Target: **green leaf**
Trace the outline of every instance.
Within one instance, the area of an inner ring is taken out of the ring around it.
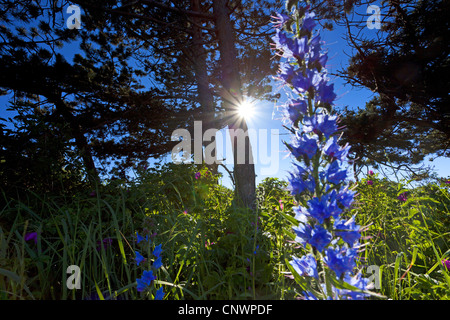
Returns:
[[[35,299],[28,286],[24,283],[22,284],[20,276],[13,272],[5,269],[0,268],[0,274],[5,276],[9,278],[15,282],[22,285],[23,287],[23,288],[30,296],[34,301]]]

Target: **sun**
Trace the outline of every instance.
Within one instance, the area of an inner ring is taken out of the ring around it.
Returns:
[[[239,104],[238,108],[238,112],[241,117],[245,119],[249,119],[253,117],[255,113],[255,111],[254,104],[251,102],[247,100],[244,100],[243,102]]]

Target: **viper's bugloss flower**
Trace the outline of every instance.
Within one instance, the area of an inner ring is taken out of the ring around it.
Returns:
[[[293,142],[296,144],[288,145],[292,148],[292,153],[296,158],[305,155],[310,159],[315,155],[318,149],[317,140],[318,139],[313,138],[309,138],[309,137],[305,135]]]
[[[281,64],[280,67],[280,71],[279,75],[280,79],[281,79],[288,83],[289,82],[293,79],[296,74],[295,71],[294,67],[290,64]]]
[[[162,265],[162,258],[160,255],[154,262],[152,266],[156,269],[159,269]]]
[[[344,280],[346,282],[352,286],[353,286],[361,290],[368,290],[369,280],[368,278],[363,278],[359,272],[358,274],[352,277],[348,274],[345,275]],[[343,296],[348,299],[355,300],[362,300],[368,296],[370,295],[366,293],[353,291],[349,290],[341,289],[342,290],[338,290],[340,295]]]
[[[138,251],[135,251],[135,255],[136,255],[135,260],[135,262],[136,260],[138,267],[140,263],[146,260],[145,259]]]
[[[445,260],[447,259],[443,260],[442,259],[442,263],[446,269],[450,271],[450,260]]]
[[[357,192],[348,189],[348,187],[344,187],[338,192],[336,200],[343,206],[347,208],[349,208],[353,202],[354,201],[354,197],[356,193]]]
[[[324,134],[325,138],[327,139],[333,134],[337,131],[337,116],[332,116],[325,114],[321,114],[315,115],[309,117],[305,117],[303,124],[303,131],[306,133],[313,132],[317,134],[320,132]]]
[[[299,98],[291,98],[283,107],[283,122],[291,124],[292,141],[286,145],[296,162],[288,178],[288,188],[298,205],[293,208],[298,225],[293,227],[296,236],[295,240],[311,253],[302,257],[294,257],[288,264],[301,276],[319,278],[319,283],[306,280],[307,285],[318,285],[315,290],[306,289],[303,293],[306,299],[315,299],[319,298],[332,299],[340,298],[349,299],[365,298],[366,294],[339,289],[333,285],[327,275],[334,271],[338,282],[344,281],[361,290],[365,290],[368,280],[352,273],[356,265],[357,249],[361,237],[360,228],[353,219],[347,219],[342,216],[353,203],[356,193],[347,186],[350,175],[349,145],[340,146],[338,134],[338,116],[333,112],[332,105],[337,96],[334,91],[334,85],[329,82],[325,68],[328,57],[327,53],[322,52],[320,36],[313,31],[316,24],[314,20],[315,14],[297,3],[297,14],[290,18],[297,24],[296,35],[289,27],[282,30],[279,26],[273,39],[278,55],[287,60],[280,63],[278,78]],[[280,25],[289,20],[288,16],[280,16]],[[318,272],[318,266],[323,269],[331,272]],[[320,283],[319,274],[322,278],[324,283]],[[367,184],[374,184],[370,179]]]
[[[344,167],[342,162],[335,160],[329,164],[321,174],[320,173],[321,178],[325,178],[327,181],[336,185],[341,183],[344,182],[348,175],[348,171],[346,167]]]
[[[359,240],[361,236],[360,232],[360,228],[355,222],[353,218],[347,221],[339,219],[335,219],[334,226],[336,235],[340,237],[352,247],[354,243]]]
[[[314,21],[315,13],[311,12],[306,12],[305,15],[301,29],[304,30],[311,32],[315,26],[316,24],[315,19]]]
[[[367,183],[369,185],[373,185],[373,181],[372,180],[368,180]]]
[[[312,236],[312,228],[309,224],[305,223],[300,223],[296,226],[292,228],[296,234],[296,236],[295,241],[298,242],[304,246],[309,242]]]
[[[294,269],[299,275],[313,277],[318,279],[317,263],[313,255],[311,253],[300,258],[295,257],[294,256],[292,261],[290,261],[290,263]]]
[[[284,115],[284,119],[288,120],[290,123],[294,124],[294,123],[297,119],[305,114],[306,114],[307,109],[307,105],[305,101],[299,99],[295,99],[290,101],[283,106]]]
[[[322,79],[320,75],[317,71],[313,70],[308,70],[304,73],[306,74],[296,72],[295,75],[296,76],[292,78],[292,85],[297,93],[303,94],[307,91],[312,90],[318,90],[320,84],[322,80]]]
[[[155,300],[161,300],[163,299],[165,294],[163,290],[163,287],[160,287],[156,292],[154,299]]]
[[[159,258],[162,251],[162,246],[161,244],[157,246],[156,246],[153,252],[153,255],[157,257],[158,258]]]
[[[199,173],[198,171],[195,175],[195,179],[198,179],[196,180],[200,179],[201,175],[200,171]]]
[[[151,270],[149,271],[144,271],[142,277],[137,279],[136,278],[137,284],[137,290],[140,292],[144,291],[146,288],[150,286],[152,281],[156,279],[157,278],[153,275],[153,271]]]
[[[314,247],[320,252],[330,243],[333,235],[320,225],[316,225],[311,234],[311,239],[307,242]]]
[[[374,176],[374,172],[371,170],[369,170],[368,173],[368,175],[372,176],[373,174]]]
[[[356,264],[355,259],[357,255],[357,250],[352,248],[340,248],[338,245],[336,249],[332,248],[328,248],[326,251],[326,255],[324,261],[328,266],[331,269],[335,272],[338,279],[343,273],[350,272],[355,268]]]
[[[319,85],[317,89],[317,95],[316,97],[318,102],[332,104],[334,100],[335,100],[337,96],[334,92],[334,84],[329,84],[329,85],[324,81],[322,81]]]
[[[336,193],[335,191],[332,193],[323,195],[321,198],[315,197],[307,202],[309,206],[304,213],[310,217],[314,218],[320,223],[318,224],[323,224],[325,220],[331,217],[337,217],[342,211],[337,204],[336,197]]]
[[[140,233],[136,232],[137,242],[137,243],[141,243],[139,242],[143,241],[147,242],[148,240],[148,234],[145,238],[138,234]]]
[[[346,145],[342,148],[338,143],[338,138],[336,137],[330,137],[332,138],[328,139],[324,146],[323,151],[324,153],[332,158],[333,158],[342,162],[346,160],[350,149],[350,146]]]

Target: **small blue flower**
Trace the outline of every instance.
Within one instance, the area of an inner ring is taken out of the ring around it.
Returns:
[[[160,287],[156,292],[154,299],[155,300],[162,300],[165,294],[163,290],[163,287]]]
[[[308,38],[306,37],[302,37],[302,38],[294,40],[293,46],[291,50],[292,52],[292,56],[296,58],[296,59],[300,61],[301,60],[305,57],[305,55],[308,51]]]
[[[345,161],[350,150],[350,146],[346,145],[344,147],[340,147],[338,143],[338,139],[337,137],[333,137],[330,139],[328,139],[324,146],[323,150],[325,154],[329,156],[342,162]]]
[[[337,236],[339,236],[352,247],[354,243],[360,239],[361,235],[359,230],[360,228],[354,221],[353,217],[351,220],[345,221],[340,219],[336,219],[334,223],[334,228],[339,231],[335,232]]]
[[[152,281],[156,279],[156,277],[154,276],[152,271],[151,270],[149,271],[144,271],[142,277],[137,279],[137,290],[140,292],[144,291],[146,288],[150,286]]]
[[[356,264],[355,259],[357,255],[357,250],[353,248],[341,249],[338,247],[335,249],[329,247],[326,251],[326,256],[324,257],[324,261],[328,266],[331,269],[335,272],[338,279],[342,274],[346,272],[351,272],[355,268]]]
[[[318,225],[312,230],[311,236],[312,234],[311,238],[308,243],[315,247],[320,252],[330,243],[332,238],[332,234],[322,227],[322,226]]]
[[[160,255],[155,261],[154,260],[153,266],[155,269],[159,269],[162,265],[162,259]]]
[[[333,134],[337,131],[337,125],[336,121],[338,116],[330,116],[327,114],[317,114],[319,115],[314,115],[310,117],[305,117],[303,125],[303,131],[306,133],[313,132],[317,134],[321,131],[327,139]]]
[[[286,34],[284,32],[277,28],[275,36],[271,37],[274,42],[277,49],[280,50],[284,51],[289,41],[293,41],[292,40],[288,38]]]
[[[309,255],[302,256],[301,258],[293,257],[293,260],[289,262],[294,269],[299,275],[313,277],[318,278],[317,263],[313,255],[311,254],[307,254]]]
[[[316,24],[314,19],[315,15],[313,12],[306,12],[303,21],[301,29],[310,32],[312,31]]]
[[[363,278],[359,272],[358,274],[353,277],[352,278],[349,274],[345,274],[344,281],[353,286],[361,290],[365,290],[369,289],[367,288],[369,284],[369,279],[367,278]],[[361,292],[352,291],[350,290],[339,290],[341,295],[346,296],[349,298],[347,299],[356,300],[362,300],[366,297],[370,295],[369,294]]]
[[[281,25],[283,25],[292,18],[289,18],[291,17],[285,14],[281,13],[276,12],[278,13],[274,13],[276,14],[276,18],[280,21]]]
[[[310,192],[314,192],[315,186],[315,180],[310,176],[305,180],[302,178],[291,173],[290,174],[290,178],[288,178],[288,183],[289,181],[288,189],[292,192],[290,193],[294,195],[298,195],[300,194],[305,190],[309,190]]]
[[[147,243],[148,239],[148,234],[145,238],[141,236],[136,232],[137,236],[137,243],[140,243],[142,241],[146,241]]]
[[[298,226],[296,226],[292,228],[296,234],[296,238],[295,241],[298,242],[304,246],[309,242],[312,236],[312,227],[308,224],[303,223],[299,223]]]
[[[290,101],[284,105],[283,110],[285,115],[284,118],[288,120],[293,124],[302,116],[306,114],[307,108],[307,104],[305,100],[301,99],[296,99]]]
[[[135,251],[136,256],[135,261],[136,261],[138,266],[140,266],[138,265],[146,259],[137,251]]]
[[[321,103],[325,103],[332,104],[334,100],[335,100],[337,96],[334,92],[334,84],[329,84],[329,85],[324,81],[319,84],[317,91],[317,100],[321,102]]]
[[[161,244],[157,246],[156,246],[153,252],[153,255],[157,257],[157,259],[160,255],[162,251],[162,246]]]
[[[322,76],[315,70],[309,70],[309,69],[305,71],[305,74],[301,73],[296,73],[291,82],[294,87],[294,88],[298,93],[302,94],[312,89],[317,90],[322,80]]]
[[[144,270],[143,275],[141,279],[146,282],[149,286],[150,285],[151,281],[155,280],[157,278],[153,275],[153,271],[151,270],[147,271],[145,271]]]
[[[280,72],[279,77],[287,83],[291,82],[294,77],[296,74],[294,67],[291,64],[287,63],[282,63],[284,64],[280,64]]]
[[[297,158],[302,157],[302,155],[305,155],[310,159],[315,155],[318,149],[317,139],[315,137],[313,138],[309,138],[308,136],[304,135],[297,140],[295,144],[289,145],[292,149],[291,153],[292,151],[293,156]]]
[[[342,168],[340,162],[336,160],[332,162],[326,167],[324,172],[321,175],[322,178],[326,178],[329,182],[335,184],[339,184],[343,182],[347,179],[348,173],[348,172],[347,168]]]
[[[336,200],[336,193],[334,189],[332,192],[324,195],[320,198],[316,197],[313,198],[307,202],[309,206],[306,211],[305,214],[313,218],[317,219],[321,225],[324,221],[324,220],[329,218],[333,216],[333,217],[337,217],[342,211],[338,206]]]
[[[144,281],[139,278],[137,280],[136,278],[137,284],[137,291],[140,292],[144,291],[148,286]]]
[[[347,208],[350,207],[354,200],[354,195],[355,197],[356,192],[348,189],[348,187],[344,187],[346,188],[341,189],[338,194],[337,197],[337,201],[345,207]]]

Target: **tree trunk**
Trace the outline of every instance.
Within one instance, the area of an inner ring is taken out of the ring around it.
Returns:
[[[202,31],[200,27],[202,24],[202,17],[193,17],[194,24],[192,30],[193,43],[191,56],[193,63],[197,85],[197,92],[202,111],[202,136],[209,129],[215,129],[217,125],[215,117],[215,112],[214,97],[209,86],[209,82],[206,59],[207,59],[207,53],[204,47]],[[204,154],[204,159],[213,174],[217,173],[218,164],[217,163],[217,152],[211,156],[208,154]],[[191,0],[191,11],[202,13],[199,0]],[[211,143],[215,143],[215,137],[213,142],[205,141],[203,142],[205,147]]]
[[[237,58],[237,52],[235,46],[235,36],[232,23],[230,19],[231,12],[227,5],[229,0],[213,0],[213,7],[216,32],[219,44],[221,71],[221,79],[223,90],[221,94],[222,98],[222,102],[226,113],[226,120],[229,128],[231,143],[233,148],[234,162],[235,193],[237,197],[238,203],[254,210],[256,198],[255,191],[255,170],[252,158],[250,140],[245,138],[244,148],[238,148],[238,136],[232,131],[242,129],[246,134],[248,130],[245,119],[237,117],[237,108],[242,100],[241,84]],[[244,152],[244,163],[239,163],[238,159],[242,156]]]
[[[81,133],[80,127],[71,111],[63,100],[57,97],[54,102],[57,110],[70,125],[72,135],[75,140],[75,143],[78,149],[83,160],[84,165],[87,173],[88,179],[92,186],[94,186],[100,182],[99,176],[93,160],[92,154],[90,149],[86,138],[82,132]]]

